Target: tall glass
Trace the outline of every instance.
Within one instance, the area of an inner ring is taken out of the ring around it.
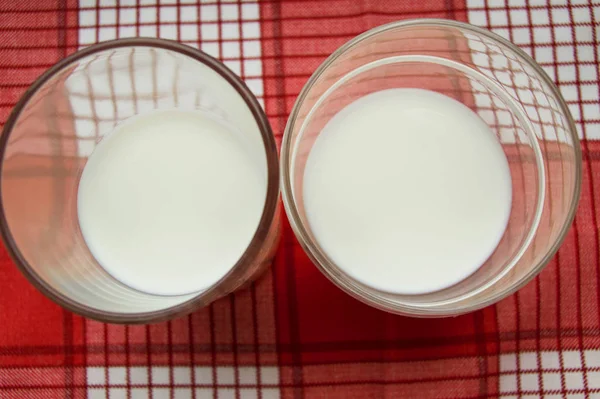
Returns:
[[[278,199],[279,183],[277,149],[267,118],[256,99],[240,79],[218,61],[195,49],[173,42],[155,39],[125,39],[95,45],[64,59],[41,76],[19,101],[6,124],[0,143],[0,230],[7,247],[18,267],[33,284],[51,299],[74,312],[104,321],[130,323],[155,322],[188,312],[236,289],[256,277],[272,259],[278,239],[279,225]],[[252,240],[240,259],[221,280],[206,290],[186,295],[160,296],[137,291],[116,280],[101,267],[91,254],[82,236],[77,217],[77,189],[83,168],[98,142],[120,122],[135,115],[155,110],[172,108],[207,111],[242,133],[257,162],[265,165],[266,197],[261,219]]]
[[[574,217],[579,197],[581,178],[581,152],[575,127],[567,106],[553,83],[538,65],[520,49],[493,33],[460,22],[441,20],[424,19],[391,23],[366,32],[341,47],[320,66],[300,93],[287,124],[282,146],[281,165],[284,204],[292,226],[300,242],[317,267],[336,284],[351,295],[373,306],[395,313],[425,317],[455,315],[475,310],[495,302],[515,291],[539,273],[556,251],[563,240]],[[347,105],[368,94],[389,88],[415,88],[431,90],[448,96],[462,103],[479,115],[496,135],[509,163],[512,182],[512,207],[506,231],[492,255],[477,271],[459,283],[437,292],[415,295],[400,295],[376,290],[352,278],[329,258],[311,231],[305,211],[302,190],[306,160],[316,139],[330,119]]]

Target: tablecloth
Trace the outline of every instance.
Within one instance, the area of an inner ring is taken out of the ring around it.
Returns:
[[[0,398],[305,398],[498,398],[600,398],[600,272],[599,267],[600,141],[599,63],[600,53],[600,0],[381,0],[210,1],[188,0],[6,0],[0,2],[0,123],[4,123],[18,98],[38,75],[62,57],[91,44],[116,38],[146,36],[173,39],[201,49],[222,60],[245,80],[264,106],[279,144],[287,117],[300,90],[313,71],[335,49],[359,33],[389,21],[425,17],[455,19],[487,28],[510,40],[532,55],[557,83],[576,121],[584,155],[582,196],[576,220],[562,248],[539,277],[516,294],[478,312],[454,318],[438,319],[414,319],[388,314],[360,303],[333,286],[310,262],[284,221],[283,238],[272,269],[248,288],[183,318],[149,326],[111,325],[85,319],[60,308],[37,292],[14,267],[3,246],[0,250]]]

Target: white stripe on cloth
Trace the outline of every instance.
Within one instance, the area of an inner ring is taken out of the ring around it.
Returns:
[[[264,107],[263,67],[261,58],[262,52],[261,47],[260,10],[258,1],[245,1],[240,4],[229,1],[212,2],[202,2],[181,0],[179,7],[171,1],[165,0],[150,2],[142,2],[138,10],[135,1],[123,1],[119,3],[121,8],[117,7],[115,1],[97,0],[79,0],[79,30],[78,37],[80,49],[99,42],[121,38],[135,37],[139,32],[140,37],[171,39],[199,49],[220,60],[230,69],[244,80],[247,85],[256,96],[260,104]],[[95,100],[92,92],[85,96],[71,97],[78,140],[79,154],[90,155],[96,144],[94,138],[104,130],[101,122],[94,123],[90,118],[91,109],[99,110],[112,108],[112,104],[100,104],[100,100]]]
[[[99,0],[79,0],[79,49],[102,41],[136,36],[139,28],[139,36],[177,40],[192,47],[199,48],[210,55],[221,60],[234,72],[243,79],[264,107],[260,33],[260,9],[257,1],[245,1],[240,5],[224,1],[219,6],[213,1],[208,3],[186,0],[180,0],[180,9],[172,2],[164,0],[150,4],[142,1],[138,12],[135,1],[119,1],[121,8],[117,8],[115,1]],[[148,368],[135,366],[129,367],[129,382],[125,366],[97,367],[88,366],[86,370],[88,398],[128,398],[149,398],[151,390],[153,398],[191,398],[194,392],[197,398],[212,397],[215,389],[219,398],[234,398],[238,388],[240,398],[257,398],[272,399],[280,397],[278,367],[255,367],[241,366],[237,368],[239,385],[236,389],[235,366],[219,366],[216,370],[217,381],[213,381],[213,371],[211,367],[174,367],[172,375],[167,367],[152,366],[148,376]],[[85,96],[71,96],[71,102],[75,113],[79,154],[90,155],[95,146],[94,138],[97,127],[90,119],[92,108],[99,112],[108,108],[92,95],[85,100]]]
[[[593,37],[593,26],[600,27],[600,5],[596,2],[579,2],[577,7],[567,8],[567,0],[561,1],[557,0],[549,2],[543,0],[535,2],[536,8],[527,8],[530,3],[524,0],[467,0],[468,16],[469,23],[488,29],[513,42],[536,60],[557,85],[567,103],[575,121],[580,139],[585,135],[587,139],[600,140],[600,102],[599,66],[594,61],[600,59],[600,28],[596,28],[596,38]],[[556,45],[553,50],[552,43]]]
[[[173,378],[171,383],[169,368],[164,366],[152,366],[149,371],[147,367],[134,366],[129,368],[129,381],[127,381],[127,371],[125,367],[111,366],[107,367],[88,367],[86,372],[88,391],[88,398],[106,398],[107,391],[111,399],[124,399],[128,397],[128,391],[131,398],[148,398],[152,390],[152,397],[157,399],[174,397],[178,399],[191,398],[193,390],[197,398],[213,397],[215,388],[219,399],[236,398],[236,390],[239,390],[239,398],[246,399],[261,397],[265,399],[275,399],[280,397],[279,385],[279,372],[277,367],[265,366],[259,368],[250,366],[238,366],[238,374],[239,384],[236,384],[234,367],[218,366],[215,372],[217,382],[213,381],[213,368],[208,366],[184,367],[173,367]],[[260,373],[260,385],[258,381],[258,373]]]
[[[510,399],[519,397],[552,398],[576,398],[591,397],[600,398],[600,350],[586,350],[582,352],[575,350],[560,351],[543,351],[539,353],[535,352],[508,353],[500,356],[500,383],[499,387],[501,399]]]

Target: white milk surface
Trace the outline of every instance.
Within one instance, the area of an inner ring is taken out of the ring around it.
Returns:
[[[161,295],[187,294],[207,289],[219,280],[234,266],[248,246],[257,228],[263,210],[266,194],[266,172],[237,134],[221,123],[199,111],[165,110],[134,117],[122,123],[95,148],[84,169],[78,189],[78,217],[84,239],[95,258],[108,273],[128,286],[144,292]]]
[[[501,146],[488,126],[470,109],[453,99],[435,92],[418,89],[390,89],[370,94],[350,104],[333,117],[324,128],[314,144],[308,157],[304,177],[303,198],[310,228],[318,243],[332,261],[353,278],[375,289],[398,294],[422,294],[446,288],[463,280],[479,268],[493,252],[504,233],[510,213],[512,191],[509,167]]]

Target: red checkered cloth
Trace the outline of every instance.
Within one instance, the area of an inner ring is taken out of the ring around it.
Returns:
[[[599,216],[596,204],[600,202],[600,107],[599,102],[600,0],[430,0],[420,1],[328,0],[266,1],[128,0],[24,0],[16,2],[5,0],[0,5],[0,120],[3,124],[16,101],[40,73],[64,56],[90,44],[119,37],[150,36],[175,39],[203,50],[223,60],[243,78],[263,103],[279,143],[292,105],[308,77],[332,51],[359,33],[380,24],[401,19],[427,17],[455,19],[486,27],[516,43],[535,58],[558,84],[577,122],[584,155],[582,197],[575,224],[558,254],[540,276],[516,294],[489,308],[460,317],[434,320],[412,319],[392,315],[364,306],[332,285],[310,262],[285,222],[284,235],[273,269],[252,286],[181,319],[150,326],[117,326],[86,320],[58,307],[35,290],[15,268],[3,247],[0,252],[0,398],[205,398],[294,398],[309,397],[371,398],[386,397],[429,398],[575,398],[600,397],[600,323]]]

